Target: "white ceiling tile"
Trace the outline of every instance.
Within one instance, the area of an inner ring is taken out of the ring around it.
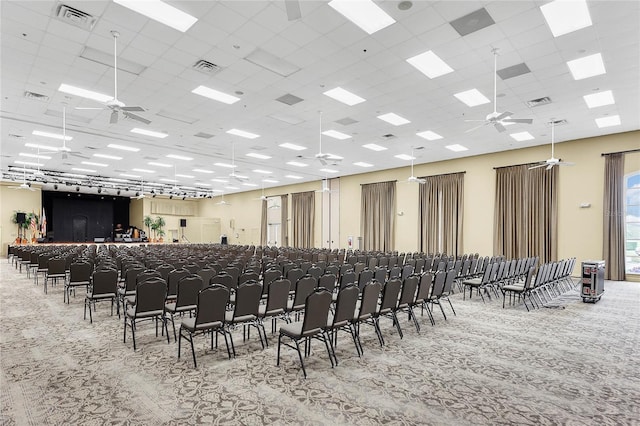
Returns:
[[[447,23],[445,19],[431,7],[424,7],[423,9],[415,12],[411,11],[410,15],[397,24],[403,26],[414,35],[419,35],[427,31],[429,31]],[[419,2],[419,4],[429,4],[426,2]]]

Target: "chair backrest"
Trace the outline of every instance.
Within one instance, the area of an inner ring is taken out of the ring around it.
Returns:
[[[260,283],[253,281],[242,283],[236,290],[236,297],[233,317],[237,318],[249,315],[257,315],[258,311],[258,308],[262,293],[262,287]]]
[[[350,284],[354,284],[356,280],[356,275],[354,271],[353,270],[349,270],[343,274],[342,275],[340,281],[340,288],[343,288]]]
[[[197,264],[195,263],[190,263],[186,265],[183,268],[187,270],[192,274],[194,274],[199,270],[202,268]]]
[[[92,277],[92,291],[93,295],[113,294],[115,296],[117,289],[118,275],[117,270],[113,269],[104,269],[97,271],[93,272]]]
[[[354,271],[356,274],[357,275],[364,271],[366,267],[366,264],[363,262],[356,262],[358,263],[354,264]]]
[[[323,275],[318,279],[318,288],[325,288],[331,292],[333,292],[335,288],[336,284],[336,278],[335,274],[327,273]]]
[[[176,295],[178,282],[182,279],[191,275],[191,273],[187,269],[182,268],[176,269],[170,272],[169,272],[167,281],[168,287],[168,296],[172,296]]]
[[[304,276],[304,272],[302,269],[298,268],[293,268],[288,271],[286,275],[286,278],[290,280],[292,284],[296,284],[298,280]]]
[[[237,284],[234,282],[234,278],[230,275],[223,271],[216,275],[211,278],[210,284],[218,284],[222,285],[226,287],[230,290],[233,290],[237,288]]]
[[[317,279],[318,279],[322,276],[323,270],[320,268],[316,266],[312,266],[307,270],[307,274],[312,276]]]
[[[263,286],[268,286],[269,283],[279,278],[282,278],[282,273],[280,269],[269,269],[264,272],[263,279]]]
[[[267,299],[265,312],[269,313],[280,312],[284,312],[287,306],[287,302],[291,285],[290,281],[287,279],[276,279],[267,284]]]
[[[155,278],[151,278],[136,285],[136,301],[135,310],[136,314],[155,311],[163,311],[167,292],[167,285],[166,281],[159,277]]]
[[[199,291],[197,295],[197,304],[195,325],[209,324],[219,322],[223,322],[225,318],[226,306],[229,299],[229,289],[224,286],[215,284]]]
[[[136,283],[138,284],[149,279],[154,278],[162,278],[161,274],[155,270],[153,270],[147,269],[142,272],[136,276]]]
[[[255,272],[244,272],[239,276],[238,281],[238,285],[245,283],[243,282],[254,281],[258,281],[259,279],[259,274]]]
[[[160,274],[162,278],[168,281],[168,276],[170,272],[174,269],[173,265],[167,264],[162,264],[154,269],[156,269]]]
[[[399,277],[403,280],[405,279],[412,274],[413,274],[414,268],[415,267],[411,264],[407,264],[402,267],[401,277]]]
[[[444,287],[442,293],[444,295],[448,295],[451,293],[453,285],[457,275],[457,271],[454,269],[452,269],[446,272]]]
[[[48,266],[48,275],[59,275],[66,274],[66,269],[65,265],[66,261],[65,257],[55,257],[49,259]]]
[[[92,267],[89,263],[85,262],[75,262],[70,265],[70,275],[69,282],[72,283],[83,282],[87,282],[91,279]]]
[[[533,286],[533,276],[535,269],[534,267],[530,267],[527,273],[524,284],[524,289],[527,290],[531,289]]]
[[[415,300],[416,303],[420,303],[423,301],[428,299],[434,281],[432,272],[427,272],[420,276],[418,289]]]
[[[40,254],[38,257],[38,268],[43,270],[47,269],[49,259],[52,257],[51,254],[45,253],[47,254]]]
[[[340,276],[340,269],[338,266],[334,265],[327,265],[325,268],[325,274],[328,273],[329,273],[333,274],[336,278]]]
[[[431,294],[431,298],[436,298],[441,296],[444,290],[445,281],[447,272],[441,271],[437,271],[434,276],[434,280],[433,289]]]
[[[197,298],[200,291],[203,287],[203,281],[201,277],[197,275],[191,275],[181,279],[177,284],[176,301],[176,307],[188,306],[197,304]]]
[[[299,306],[305,303],[305,301],[309,294],[311,294],[317,286],[317,282],[316,279],[310,276],[305,276],[298,280],[298,282],[294,284],[295,290],[293,306]]]
[[[414,267],[414,273],[419,275],[420,274],[422,273],[425,263],[425,261],[423,258],[420,258],[416,259]]]
[[[375,269],[374,274],[374,279],[379,282],[383,284],[386,282],[387,276],[387,272],[386,268],[382,267],[379,267]]]
[[[400,295],[398,306],[404,307],[414,302],[419,284],[420,279],[418,275],[411,275],[404,280],[402,285],[402,289]]]
[[[382,298],[379,309],[380,312],[383,312],[395,309],[398,304],[398,300],[402,285],[402,281],[399,278],[389,279],[382,290]]]
[[[135,265],[126,269],[125,276],[125,285],[127,291],[134,291],[136,288],[137,280],[137,276],[145,270],[141,266]]]
[[[350,284],[340,290],[337,297],[335,310],[332,325],[335,327],[345,324],[349,321],[353,320],[354,314],[359,296],[360,293],[358,287],[354,284]]]
[[[358,277],[358,287],[361,289],[369,282],[373,280],[374,274],[374,272],[370,270],[366,269],[366,270],[361,271]]]
[[[205,266],[195,273],[202,279],[203,284],[203,288],[209,286],[212,277],[213,277],[217,274],[216,270],[207,266]]]
[[[362,292],[362,298],[357,318],[358,320],[362,320],[371,317],[372,314],[376,312],[378,301],[382,288],[382,284],[374,281],[372,281],[366,284]]]
[[[332,295],[327,289],[317,289],[310,294],[309,294],[305,301],[305,313],[301,333],[304,336],[316,333],[326,327],[329,311],[332,301]]]
[[[395,278],[399,278],[401,275],[402,269],[398,266],[394,266],[390,268],[389,273],[389,279]]]

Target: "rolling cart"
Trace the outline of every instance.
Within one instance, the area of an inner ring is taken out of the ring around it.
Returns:
[[[603,260],[593,261],[589,260],[582,262],[581,294],[584,303],[589,302],[595,303],[599,301],[604,291],[604,277],[605,261]]]

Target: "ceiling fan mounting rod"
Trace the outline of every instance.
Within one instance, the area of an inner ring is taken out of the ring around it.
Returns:
[[[117,94],[117,88],[118,90],[117,83],[117,38],[118,38],[120,34],[118,31],[112,30],[111,33],[114,39],[114,101],[118,101]]]
[[[494,109],[494,113],[497,113],[497,58],[499,50],[498,48],[495,48],[491,50],[494,54],[494,70],[493,74],[494,86],[494,95],[493,99]]]
[[[551,122],[552,144],[551,145],[552,150],[552,154],[551,157],[554,158],[555,158],[554,151],[555,135],[554,131],[555,127],[555,123],[553,119]]]

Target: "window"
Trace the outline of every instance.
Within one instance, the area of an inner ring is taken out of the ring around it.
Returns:
[[[625,188],[625,265],[626,273],[633,274],[640,274],[640,171],[627,176]]]
[[[267,197],[267,244],[270,246],[279,246],[280,231],[281,223],[281,214],[280,197]]]

